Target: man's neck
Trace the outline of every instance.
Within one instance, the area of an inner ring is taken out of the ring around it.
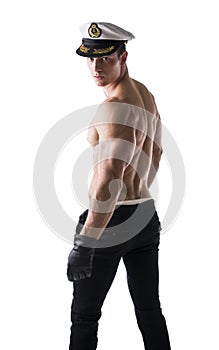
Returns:
[[[108,99],[112,98],[116,98],[120,99],[120,97],[123,93],[124,87],[128,85],[130,82],[130,78],[129,76],[127,67],[124,67],[124,69],[121,73],[121,76],[115,82],[104,87],[104,92],[107,98]]]

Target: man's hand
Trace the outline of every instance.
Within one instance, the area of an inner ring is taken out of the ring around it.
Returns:
[[[92,273],[92,268],[94,252],[95,252],[95,247],[97,243],[97,240],[90,237],[79,235],[81,234],[76,234],[75,237],[74,242],[74,246],[72,250],[69,255],[68,259],[67,274],[68,280],[72,282],[81,279],[90,278]]]

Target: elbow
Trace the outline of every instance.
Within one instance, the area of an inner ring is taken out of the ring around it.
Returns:
[[[112,181],[113,180],[118,180],[116,179],[122,180],[123,178],[124,170],[122,169],[114,168],[109,168],[102,170],[99,174],[101,179],[105,182],[107,183]]]
[[[99,175],[101,179],[109,180],[122,179],[124,174],[124,172],[127,166],[127,162],[116,159],[112,159],[114,160],[108,160],[104,162],[100,163],[99,169]]]

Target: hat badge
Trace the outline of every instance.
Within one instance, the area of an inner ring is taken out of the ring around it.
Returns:
[[[101,30],[96,23],[92,23],[89,28],[88,31],[89,36],[92,38],[99,38],[101,35]]]

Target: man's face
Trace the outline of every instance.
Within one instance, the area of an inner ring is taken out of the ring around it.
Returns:
[[[119,58],[118,56],[116,52],[113,54],[101,57],[93,58],[88,58],[88,61],[87,59],[89,69],[97,85],[103,87],[114,82],[120,77],[122,64],[122,60],[121,55]]]

